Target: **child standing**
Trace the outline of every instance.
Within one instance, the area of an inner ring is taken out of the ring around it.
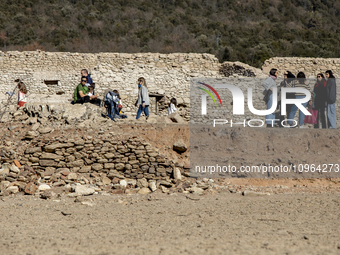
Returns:
[[[168,109],[168,115],[169,115],[176,112],[177,111],[176,106],[177,106],[177,102],[176,98],[172,98],[170,101],[170,103]]]
[[[27,90],[25,84],[23,82],[19,82],[18,85],[18,91],[19,89],[18,96],[18,104],[17,106],[18,108],[24,106],[24,105],[27,101],[26,94],[27,94]]]
[[[146,115],[146,120],[148,119],[149,115],[149,110],[148,108],[150,103],[149,99],[148,90],[147,88],[145,79],[142,77],[141,76],[138,80],[138,98],[135,104],[135,106],[139,106],[137,113],[136,119],[139,119],[142,112],[144,111],[145,115]]]

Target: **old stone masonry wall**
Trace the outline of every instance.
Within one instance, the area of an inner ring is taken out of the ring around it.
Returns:
[[[0,93],[2,94],[8,91],[12,91],[15,84],[14,80],[20,79],[26,83],[31,94],[51,94],[62,93],[71,100],[73,96],[73,92],[75,88],[80,82],[80,72],[83,68],[88,69],[94,82],[96,83],[96,93],[100,95],[104,93],[107,89],[118,89],[121,95],[125,106],[125,111],[129,112],[134,104],[137,97],[137,78],[144,77],[148,85],[149,93],[156,93],[165,95],[170,98],[173,97],[177,98],[179,104],[189,104],[190,90],[190,78],[193,77],[203,76],[214,77],[219,75],[219,64],[217,58],[210,54],[179,53],[169,54],[147,53],[132,54],[116,53],[106,53],[90,54],[51,52],[34,51],[30,52],[13,52],[0,52]]]
[[[316,78],[317,73],[325,73],[326,70],[332,70],[336,78],[340,77],[340,58],[331,58],[327,59],[321,58],[310,58],[288,57],[275,57],[269,59],[265,61],[264,65],[262,66],[262,70],[264,74],[268,74],[271,68],[277,68],[279,72],[279,76],[283,77],[284,71],[290,71],[297,76],[297,73],[301,71],[305,73],[307,78]]]
[[[160,102],[160,109],[163,110],[162,114],[167,114],[166,107],[170,98],[175,97],[180,107],[187,109],[180,113],[182,117],[189,118],[190,94],[190,78],[217,78],[230,77],[238,79],[244,76],[265,79],[268,75],[270,68],[277,68],[279,72],[278,84],[283,77],[283,73],[286,69],[296,74],[300,71],[304,71],[308,78],[315,78],[316,74],[331,69],[338,79],[340,75],[340,59],[302,58],[283,58],[277,57],[266,60],[261,70],[239,62],[225,62],[221,65],[215,56],[210,54],[186,53],[161,54],[157,53],[138,53],[134,54],[118,53],[100,53],[96,54],[31,51],[22,52],[14,51],[7,52],[0,52],[0,101],[5,101],[4,94],[8,91],[12,91],[16,84],[15,80],[20,79],[27,85],[29,92],[29,104],[41,103],[38,95],[54,95],[59,94],[60,99],[50,97],[45,100],[43,104],[68,104],[72,101],[74,88],[80,83],[80,69],[88,69],[96,86],[95,92],[102,98],[107,89],[117,89],[121,94],[125,114],[133,114],[137,111],[134,105],[137,98],[137,79],[142,76],[146,78],[148,88],[150,94],[166,96]],[[246,86],[251,86],[256,94],[254,105],[257,109],[265,109],[261,94],[262,86],[248,81]],[[150,111],[154,113],[155,97],[151,101]],[[247,111],[245,118],[254,118]],[[337,89],[338,97],[340,99],[340,89]],[[244,87],[240,88],[245,92]]]

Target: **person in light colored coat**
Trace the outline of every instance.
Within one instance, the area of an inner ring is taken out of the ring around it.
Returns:
[[[147,120],[149,116],[149,109],[150,102],[147,88],[145,79],[142,77],[141,76],[138,80],[138,98],[135,104],[136,107],[139,106],[138,109],[136,119],[139,119],[141,115],[142,112],[144,112]]]

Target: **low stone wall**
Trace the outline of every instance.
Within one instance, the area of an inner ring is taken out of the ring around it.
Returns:
[[[10,52],[0,52],[0,100],[6,100],[2,95],[7,91],[11,91],[17,83],[13,80],[20,79],[27,84],[30,95],[55,95],[63,93],[63,101],[72,102],[74,88],[80,83],[80,70],[84,68],[88,69],[96,85],[96,92],[102,100],[106,89],[117,89],[121,94],[124,112],[131,115],[136,114],[137,109],[134,105],[137,98],[137,79],[142,76],[146,78],[147,83],[150,94],[165,96],[157,104],[160,115],[167,115],[167,105],[173,96],[177,99],[180,110],[180,115],[188,121],[190,117],[190,79],[199,77],[206,78],[222,78],[226,76],[236,78],[244,75],[259,78],[267,78],[270,68],[279,68],[279,78],[283,79],[283,71],[288,70],[293,72],[304,71],[308,77],[315,77],[318,72],[323,72],[329,69],[333,70],[336,77],[340,77],[340,59],[302,58],[283,58],[277,57],[266,60],[261,70],[239,62],[225,62],[221,65],[215,56],[210,54],[178,53],[169,54],[149,53],[126,54],[122,53],[108,53],[88,54],[34,51],[26,52],[8,51]],[[262,87],[250,83],[246,86],[253,88],[257,94],[254,95],[256,109],[265,109],[261,93]],[[156,102],[154,96],[151,101],[150,111],[155,112]],[[37,96],[30,98],[28,100],[35,103],[39,101]],[[248,111],[245,117],[252,118]],[[340,89],[338,89],[338,99],[340,95]],[[241,89],[245,92],[242,84]],[[227,103],[230,101],[228,97]]]
[[[70,192],[73,184],[73,191],[77,192],[76,185],[84,185],[93,192],[104,190],[114,193],[124,193],[127,189],[131,192],[147,193],[160,189],[165,192],[169,189],[178,191],[182,186],[178,184],[182,179],[182,174],[189,176],[190,166],[185,167],[173,162],[159,153],[157,149],[137,136],[126,139],[119,138],[113,134],[101,134],[83,137],[71,134],[52,138],[48,130],[35,138],[31,138],[26,142],[26,146],[22,146],[9,150],[10,144],[0,149],[0,189],[3,193],[14,193],[22,191],[28,194],[34,194],[37,190],[41,191],[60,186],[65,187]]]
[[[262,65],[262,70],[264,74],[269,74],[270,68],[277,68],[279,72],[279,76],[283,78],[284,71],[290,71],[297,76],[297,73],[301,71],[305,73],[307,78],[316,78],[317,73],[325,73],[326,70],[332,70],[336,78],[340,77],[340,58],[327,58],[329,59],[321,58],[311,58],[289,57],[275,57],[269,59],[265,61],[263,67]]]
[[[106,53],[90,54],[51,52],[33,51],[35,52],[18,52],[0,52],[0,93],[4,93],[8,91],[12,91],[16,84],[13,80],[20,79],[27,85],[30,94],[50,94],[63,93],[71,101],[73,98],[73,92],[75,88],[80,82],[80,71],[84,68],[90,71],[92,79],[96,84],[96,88],[95,92],[102,98],[104,92],[108,89],[116,89],[120,92],[126,112],[135,112],[134,104],[137,98],[137,80],[140,76],[146,78],[149,93],[165,95],[169,99],[173,97],[177,98],[179,104],[186,105],[190,105],[189,96],[189,81],[191,77],[205,76],[214,77],[219,75],[219,64],[217,58],[213,55],[209,54],[179,53],[170,54],[148,53],[131,54],[117,53]]]

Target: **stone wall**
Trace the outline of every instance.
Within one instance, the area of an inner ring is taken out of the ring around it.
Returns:
[[[340,58],[330,58],[326,59],[322,58],[310,58],[288,57],[275,57],[269,59],[265,61],[264,65],[262,66],[262,70],[264,74],[269,74],[270,68],[277,68],[279,71],[279,77],[283,77],[284,71],[290,71],[296,75],[297,73],[301,71],[305,73],[307,78],[315,78],[318,73],[325,73],[326,70],[332,70],[336,78],[340,77]]]
[[[210,54],[179,53],[169,54],[147,53],[134,54],[112,53],[84,54],[76,53],[44,52],[40,51],[24,52],[18,52],[0,52],[0,93],[2,94],[8,91],[12,91],[16,84],[13,80],[20,79],[26,83],[31,94],[50,94],[63,93],[71,101],[74,89],[80,82],[80,70],[84,68],[89,70],[92,78],[96,85],[96,93],[102,96],[107,89],[118,89],[121,95],[126,112],[135,112],[134,104],[137,97],[137,79],[142,76],[146,78],[149,93],[155,93],[165,95],[169,98],[173,97],[177,98],[179,104],[185,105],[189,105],[189,81],[191,77],[197,77],[201,76],[214,77],[219,75],[219,64],[217,58]],[[57,84],[45,84],[51,82]]]
[[[89,54],[34,51],[27,52],[8,51],[10,52],[0,52],[0,100],[6,91],[12,91],[16,84],[13,80],[20,79],[26,83],[30,94],[63,94],[65,100],[72,101],[73,92],[80,80],[80,70],[84,68],[88,69],[96,85],[96,92],[101,98],[107,89],[118,89],[122,98],[125,114],[135,114],[136,110],[134,104],[137,97],[137,79],[142,76],[146,78],[149,93],[165,95],[159,106],[163,110],[160,114],[167,115],[166,106],[169,99],[173,97],[177,98],[178,103],[184,110],[179,113],[188,120],[189,116],[190,96],[190,79],[199,77],[210,78],[221,78],[227,76],[240,80],[243,74],[255,74],[255,78],[265,78],[271,68],[278,68],[281,80],[284,71],[289,70],[296,74],[299,71],[304,71],[308,77],[315,79],[316,73],[332,69],[336,77],[340,77],[340,59],[302,58],[271,58],[264,63],[262,70],[254,68],[239,62],[227,62],[220,64],[215,56],[208,54],[182,53],[165,54],[153,53],[138,53],[134,54],[116,53],[107,53]],[[248,82],[247,86],[252,87],[256,93],[255,109],[265,109],[261,93],[262,87],[254,83]],[[155,110],[155,100],[151,99],[151,112]],[[247,112],[245,118],[253,118]],[[340,89],[338,89],[338,99],[340,95]],[[241,89],[245,92],[242,84]]]
[[[71,134],[51,138],[49,132],[42,133],[38,136],[30,139],[26,138],[25,146],[11,148],[11,142],[7,142],[5,146],[0,146],[0,195],[22,191],[28,194],[33,194],[37,191],[41,191],[60,186],[69,191],[75,191],[74,195],[89,195],[81,192],[109,191],[113,193],[147,193],[161,189],[164,193],[170,189],[178,192],[182,187],[181,180],[185,179],[182,175],[189,176],[189,168],[174,162],[158,152],[158,149],[138,137],[134,137],[123,139],[117,137],[113,134],[98,134],[84,137]],[[78,192],[76,189],[83,185]]]

